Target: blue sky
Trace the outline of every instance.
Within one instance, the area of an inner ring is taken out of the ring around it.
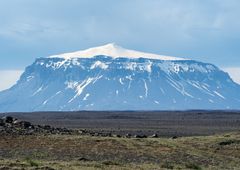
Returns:
[[[14,75],[19,75],[24,68],[32,63],[35,58],[66,52],[74,51],[113,42],[127,48],[165,55],[190,58],[206,62],[213,63],[226,70],[233,73],[236,80],[240,77],[240,24],[239,20],[240,16],[240,0],[210,0],[206,1],[200,0],[120,0],[118,1],[108,0],[14,0],[0,1],[0,81],[6,77],[6,71],[10,71],[8,77],[9,81],[16,81]],[[9,85],[1,83],[0,87]],[[11,71],[17,70],[15,74]]]

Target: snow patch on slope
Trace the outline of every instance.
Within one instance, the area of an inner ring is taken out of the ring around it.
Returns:
[[[76,94],[73,98],[68,101],[68,103],[70,103],[75,99],[82,94],[83,90],[93,81],[94,81],[94,78],[89,78],[85,80],[79,84],[78,82],[70,83],[68,86],[68,87],[73,88],[75,88],[76,92]]]
[[[91,67],[90,69],[94,69],[98,67],[99,68],[106,70],[108,67],[109,66],[104,63],[100,61],[96,61]]]

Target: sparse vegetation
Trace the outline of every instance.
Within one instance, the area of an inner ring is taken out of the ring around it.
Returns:
[[[25,159],[28,164],[33,167],[38,167],[39,165],[39,163],[38,162],[34,160],[29,157],[28,157]]]
[[[231,169],[240,169],[240,143],[228,141],[240,141],[240,133],[228,133],[228,134],[200,137],[183,137],[173,140],[170,138],[145,138],[141,139],[131,138],[103,137],[98,137],[71,135],[47,135],[9,136],[2,136],[0,139],[0,168],[5,167],[31,169],[66,169],[70,170],[81,169],[121,169],[125,170],[132,169],[189,169],[197,170],[206,169],[227,169],[231,166]],[[226,141],[230,144],[220,146],[220,143]]]
[[[161,168],[168,169],[174,169],[173,163],[169,162],[164,163],[161,167]]]
[[[189,169],[197,170],[201,170],[203,169],[199,166],[193,163],[188,163],[190,164],[186,164],[186,168]]]
[[[124,134],[119,128],[118,131],[110,131],[101,129],[69,129],[46,125],[38,125],[8,117],[0,120],[0,170],[14,169],[39,170],[66,170],[87,170],[104,169],[122,170],[139,169],[143,170],[154,169],[190,169],[194,170],[209,169],[213,170],[224,169],[240,169],[240,132],[235,129],[230,132],[217,135],[205,136],[192,136],[184,137],[178,134],[165,137],[159,137],[162,135],[155,134],[150,132],[151,135],[144,135],[148,128],[143,131],[139,132],[139,128],[133,129],[125,129]],[[152,127],[148,125],[150,128],[156,128],[156,126]]]

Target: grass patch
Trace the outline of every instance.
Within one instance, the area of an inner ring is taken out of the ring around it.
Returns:
[[[32,167],[39,167],[39,163],[36,161],[28,157],[25,159],[28,164]]]
[[[168,169],[174,169],[174,165],[173,165],[169,162],[164,163],[161,167],[161,168]]]
[[[103,161],[102,163],[103,165],[112,166],[112,165],[119,166],[121,164],[115,161]]]
[[[85,170],[106,169],[120,169],[124,170],[137,169],[191,169],[195,170],[208,169],[240,169],[240,158],[239,154],[240,148],[238,144],[240,140],[240,133],[232,133],[230,138],[226,138],[222,135],[191,137],[184,137],[174,140],[167,138],[160,138],[154,139],[150,138],[144,139],[134,139],[106,137],[97,137],[68,135],[30,136],[24,136],[24,138],[20,136],[12,137],[7,136],[3,138],[0,138],[0,149],[2,149],[0,155],[0,165],[15,168],[23,167],[25,169],[41,169],[45,167],[51,167],[55,169],[67,169],[72,170],[81,169]],[[3,160],[11,157],[12,160],[8,161]]]
[[[187,165],[186,163],[186,168],[189,169],[198,170],[202,170],[202,168],[200,166],[193,163],[188,163]]]

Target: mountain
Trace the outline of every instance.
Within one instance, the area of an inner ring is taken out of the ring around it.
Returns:
[[[115,44],[108,44],[106,45],[72,53],[61,54],[38,59],[31,65],[26,68],[19,81],[14,86],[7,90],[0,92],[0,112],[21,111],[66,111],[89,110],[171,110],[175,109],[179,110],[192,109],[240,109],[240,85],[233,82],[229,75],[212,64],[204,63],[188,59],[165,56],[135,51],[122,48]]]

